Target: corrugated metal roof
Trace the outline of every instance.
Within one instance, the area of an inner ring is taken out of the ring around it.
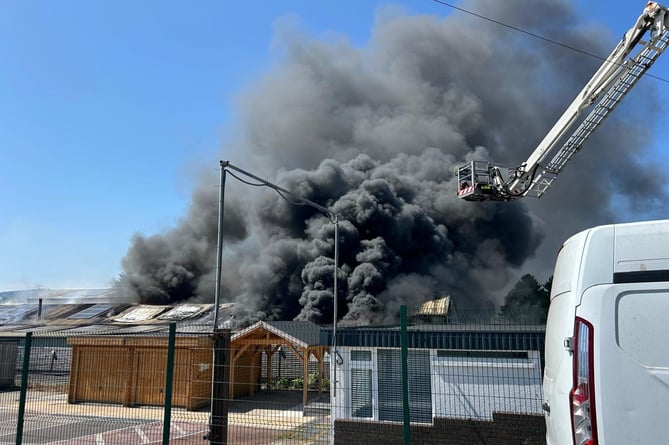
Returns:
[[[0,333],[5,337],[14,332],[20,335],[30,332],[45,334],[51,332],[57,335],[70,335],[86,333],[93,334],[106,334],[123,329],[119,332],[167,331],[171,322],[177,323],[177,332],[210,333],[213,328],[213,304],[193,304],[187,303],[173,306],[131,305],[125,303],[113,303],[83,304],[59,304],[51,303],[42,305],[42,316],[37,316],[39,304],[0,304]],[[219,326],[233,317],[232,312],[234,304],[228,303],[220,305],[219,318]]]
[[[212,331],[212,326],[209,324],[180,324],[177,328],[177,333],[203,333],[210,334]]]
[[[111,288],[103,288],[101,289],[37,289],[10,291],[0,292],[0,302],[15,303],[35,303],[41,299],[46,303],[48,300],[59,301],[63,303],[109,302],[113,301],[126,303],[130,302],[117,293],[115,289]]]
[[[72,328],[72,326],[68,326],[48,325],[38,326],[31,325],[27,326],[17,327],[12,328],[12,332],[18,332],[22,333],[31,332],[35,333],[52,332],[57,332],[66,329]]]
[[[168,331],[168,325],[154,324],[147,325],[141,324],[142,325],[124,326],[112,326],[114,327],[105,333],[108,334],[132,334],[147,333],[164,331]]]
[[[214,317],[214,306],[212,303],[205,311],[199,314],[196,318],[185,320],[179,324],[180,328],[186,326],[193,324],[200,325],[208,325],[210,330],[213,329]],[[234,309],[235,303],[224,303],[219,305],[218,322],[218,328],[230,328],[234,323]]]
[[[321,328],[317,325],[308,321],[296,321],[268,321],[267,324],[272,326],[303,342],[309,346],[320,345]]]
[[[0,312],[0,323],[5,324],[9,324],[13,322],[19,322],[24,320],[33,314],[37,312],[38,308],[36,305],[26,304],[11,304],[9,305],[3,305],[2,309]]]
[[[83,310],[91,306],[90,304],[45,304],[42,309],[42,317],[44,320],[65,319],[71,315]]]
[[[126,323],[141,322],[145,322],[153,319],[170,308],[169,306],[142,305],[138,306],[132,307],[113,319],[114,321]]]
[[[162,314],[158,316],[159,319],[164,320],[179,321],[193,318],[202,313],[214,305],[208,304],[209,305],[198,304],[181,304]]]
[[[67,317],[69,319],[91,319],[98,316],[105,314],[111,310],[113,306],[110,304],[96,304],[87,308],[72,314]]]
[[[82,326],[71,327],[56,332],[56,334],[65,336],[86,334],[87,335],[107,334],[115,329],[109,325],[84,325]]]
[[[520,326],[516,325],[500,329],[500,325],[479,325],[474,328],[470,325],[458,327],[447,325],[437,329],[429,329],[432,327],[420,327],[409,329],[407,333],[408,348],[440,349],[495,350],[543,350],[545,337],[545,325]],[[359,328],[338,328],[337,333],[337,346],[364,347],[397,348],[401,347],[400,331],[399,327],[381,329]],[[325,345],[332,344],[332,329],[323,329],[321,336],[321,344]]]
[[[24,324],[10,324],[8,325],[1,325],[0,328],[0,332],[10,333],[11,332],[16,332],[16,331],[30,325]]]
[[[413,314],[415,316],[447,316],[450,304],[450,296],[445,296],[445,297],[438,299],[428,301],[421,304]]]

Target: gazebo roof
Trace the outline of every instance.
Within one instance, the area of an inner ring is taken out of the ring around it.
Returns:
[[[260,321],[234,334],[231,339],[233,343],[238,340],[252,336],[263,331],[263,330],[297,346],[304,348],[321,345],[321,328],[317,325],[308,321]]]

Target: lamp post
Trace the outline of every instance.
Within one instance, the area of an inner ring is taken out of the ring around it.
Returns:
[[[338,235],[338,230],[339,220],[338,215],[326,208],[308,199],[301,197],[290,191],[241,169],[235,166],[228,161],[220,161],[220,182],[219,205],[218,237],[217,252],[216,278],[214,324],[215,329],[218,325],[218,307],[220,300],[223,235],[224,197],[225,189],[226,171],[229,169],[253,179],[263,185],[271,188],[282,194],[289,195],[297,200],[292,204],[299,205],[306,205],[315,209],[326,215],[335,228],[334,241],[334,294],[333,298],[334,302],[333,315],[334,320],[333,329],[336,329],[337,311],[337,274],[339,250]]]
[[[334,271],[333,294],[333,329],[332,350],[330,357],[334,375],[330,377],[333,384],[333,397],[336,397],[336,344],[336,337],[338,302],[338,287],[337,273],[339,257],[338,227],[339,223],[338,215],[326,208],[310,200],[301,197],[290,191],[235,166],[228,161],[219,161],[220,169],[219,215],[218,222],[218,233],[215,294],[213,330],[215,336],[218,329],[218,321],[220,301],[222,258],[223,236],[224,199],[226,172],[230,170],[243,175],[256,181],[261,185],[271,188],[278,192],[281,196],[288,195],[295,199],[295,202],[288,201],[296,205],[307,205],[323,213],[334,226]],[[221,388],[217,387],[217,382],[212,378],[212,407],[214,406],[214,397]],[[227,418],[227,412],[217,417],[223,417]],[[232,176],[243,181],[230,171]],[[212,418],[216,417],[212,408]],[[216,356],[213,361],[216,363]],[[212,421],[212,426],[216,423]]]
[[[219,211],[217,235],[217,250],[216,265],[215,288],[215,297],[214,318],[213,327],[215,331],[218,327],[218,321],[220,300],[221,284],[222,262],[223,234],[224,200],[226,173],[225,166],[223,161],[220,161],[220,179],[219,202]]]

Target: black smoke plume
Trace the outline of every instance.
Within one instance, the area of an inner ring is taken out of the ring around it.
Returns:
[[[547,277],[559,243],[569,234],[594,223],[613,222],[612,197],[650,206],[665,196],[657,177],[648,176],[640,159],[648,145],[646,115],[628,111],[643,99],[645,109],[656,107],[644,82],[596,135],[542,200],[507,203],[467,203],[455,198],[454,166],[468,159],[487,159],[515,166],[524,160],[601,62],[458,11],[444,18],[421,15],[380,14],[367,47],[356,48],[344,39],[323,40],[290,28],[278,35],[284,54],[280,65],[255,82],[240,98],[241,167],[268,177],[285,188],[331,209],[340,219],[339,315],[352,322],[373,323],[394,320],[401,304],[413,305],[446,292],[454,296],[459,309],[492,308],[501,291],[530,263]],[[302,319],[325,323],[333,318],[334,226],[317,210],[285,201],[268,189],[255,190],[230,179],[226,197],[222,299],[238,303],[237,311],[243,323],[259,319]],[[218,195],[217,180],[206,177],[195,192],[190,210],[177,227],[156,236],[136,235],[124,261],[121,288],[145,302],[166,303],[190,299],[213,301]],[[557,0],[520,1],[468,0],[461,5],[501,22],[606,56],[616,40],[599,27],[579,21],[568,2]],[[540,246],[548,246],[549,254],[535,257]]]

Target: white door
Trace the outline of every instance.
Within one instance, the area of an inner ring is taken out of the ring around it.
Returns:
[[[592,323],[594,330],[594,376],[596,417],[599,443],[604,445],[666,443],[669,436],[669,423],[667,415],[669,411],[669,285],[665,283],[635,283],[606,286],[598,286],[585,292],[576,314]]]
[[[572,355],[565,346],[565,339],[573,335],[575,310],[573,293],[565,292],[554,297],[550,306],[547,323],[545,347],[545,363],[543,385],[543,405],[545,412],[547,431],[547,445],[563,445],[572,443],[571,418],[569,400],[569,395],[573,382],[573,362]]]

